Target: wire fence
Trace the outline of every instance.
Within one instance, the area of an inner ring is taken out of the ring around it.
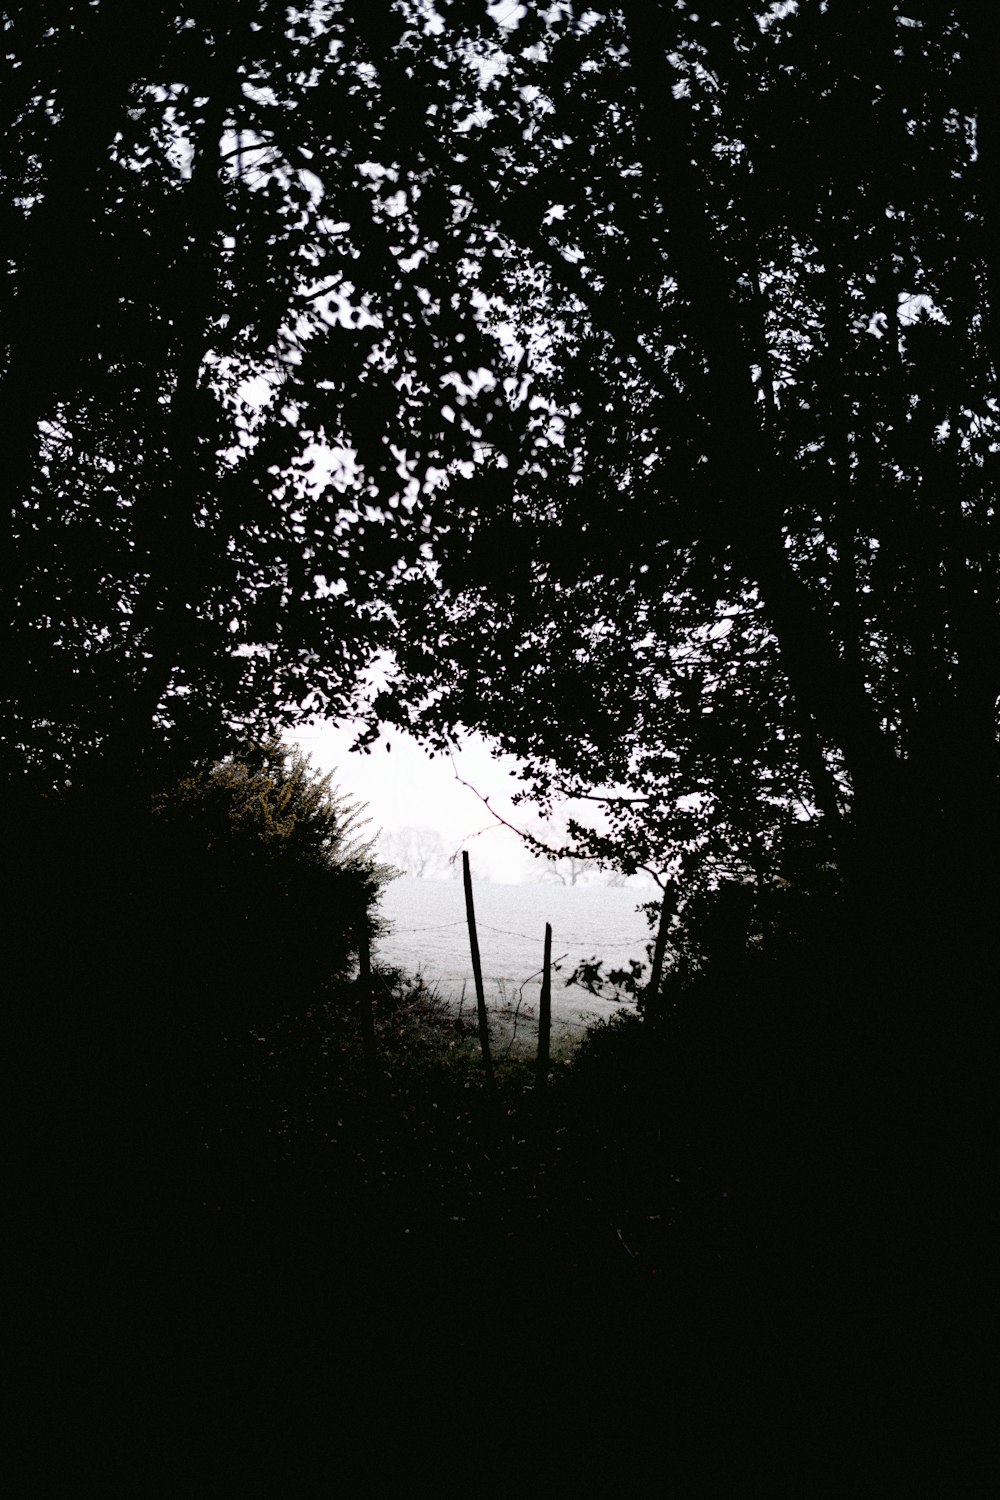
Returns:
[[[552,1038],[569,1048],[598,1020],[612,1015],[632,1002],[618,1000],[612,991],[605,996],[569,982],[581,965],[604,959],[605,969],[628,968],[628,960],[646,964],[653,934],[632,893],[611,894],[603,890],[568,893],[527,886],[483,890],[485,911],[476,912],[490,1029],[500,1055],[527,1053],[537,1044],[545,921],[551,925],[558,948],[552,960],[553,986],[556,973],[562,977],[551,997]],[[378,943],[379,956],[393,967],[420,977],[425,987],[458,1016],[469,1013],[472,996],[472,973],[467,914],[455,915],[454,894],[414,880],[395,889],[399,900],[385,912],[388,930]],[[506,907],[515,920],[505,922]]]
[[[399,927],[393,924],[390,934],[392,938],[418,933],[468,927],[466,919],[453,922],[407,927]],[[511,929],[495,927],[490,924],[477,920],[477,929],[500,935],[515,937],[528,942],[541,942],[538,934],[528,934]],[[605,941],[595,942],[593,946],[599,946],[602,951],[610,949],[635,948],[636,944],[633,938],[609,943]],[[587,946],[588,939],[571,935],[563,939],[572,943],[574,947]]]

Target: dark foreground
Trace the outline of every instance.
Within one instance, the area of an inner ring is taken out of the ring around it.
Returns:
[[[916,1222],[910,1202],[872,1207],[872,1189],[790,1149],[766,1171],[720,1172],[706,1142],[668,1141],[654,1080],[627,1060],[636,1042],[627,1025],[601,1037],[537,1099],[523,1065],[501,1070],[499,1098],[487,1098],[469,1036],[412,994],[381,1011],[379,1089],[368,1098],[355,1026],[343,1002],[235,1041],[194,1035],[141,1077],[94,1049],[87,1068],[33,1081],[15,1313],[20,1450],[33,1493],[98,1480],[120,1493],[395,1493],[400,1490],[542,1492],[557,1486],[590,1495],[627,1482],[681,1494],[803,1493],[842,1488],[871,1495],[918,1477],[951,1493],[985,1493],[992,1398],[979,1248],[941,1222]]]

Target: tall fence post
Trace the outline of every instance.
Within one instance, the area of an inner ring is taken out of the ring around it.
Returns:
[[[654,948],[650,977],[643,999],[643,1010],[647,1020],[658,1007],[659,995],[663,969],[668,929],[674,912],[676,903],[669,891],[664,890]]]
[[[377,1083],[377,1071],[371,969],[370,940],[367,925],[362,925],[358,938],[359,970],[360,1011],[363,1056],[366,1087],[369,1097],[373,1097]]]
[[[551,1023],[551,967],[552,929],[550,923],[545,924],[543,971],[540,997],[539,1012],[536,1088],[539,1092],[545,1089],[549,1070]]]
[[[478,1028],[487,1088],[492,1094],[496,1088],[491,1056],[489,1031],[483,983],[481,961],[477,935],[469,855],[463,850],[462,855],[464,886],[471,955],[477,1002]]]

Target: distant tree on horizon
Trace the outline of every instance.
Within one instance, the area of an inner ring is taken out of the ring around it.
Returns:
[[[378,838],[378,848],[381,857],[405,875],[415,878],[438,878],[449,874],[449,860],[442,835],[433,828],[417,826],[404,826],[383,831]]]

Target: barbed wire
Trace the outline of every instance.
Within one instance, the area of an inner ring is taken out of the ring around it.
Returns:
[[[575,947],[594,946],[602,950],[620,948],[633,948],[643,941],[630,939],[611,942],[595,941],[591,938],[567,936],[560,933],[561,940],[570,942]],[[393,928],[387,937],[392,938],[419,932],[438,931],[467,926],[467,922],[463,919],[454,922],[406,928]],[[533,943],[542,941],[538,933],[528,934],[510,929],[502,929],[477,920],[477,929],[491,932],[496,934],[513,936],[525,941]]]
[[[608,948],[637,948],[645,939],[626,938],[613,942],[602,942],[593,938],[576,938],[559,933],[559,939],[575,948],[597,948],[602,952]],[[431,922],[423,927],[394,927],[384,938],[405,938],[411,933],[433,933],[446,932],[454,927],[465,927],[469,924],[464,920],[455,922]],[[492,927],[489,922],[478,922],[474,925],[483,932],[496,933],[503,938],[520,938],[524,942],[541,942],[541,936],[536,933],[515,933],[513,927]]]
[[[405,928],[399,928],[393,927],[392,931],[385,936],[392,937],[399,936],[417,932],[442,930],[467,925],[466,921],[464,920],[447,923]]]
[[[538,942],[542,939],[539,934],[530,935],[508,929],[503,929],[495,927],[490,924],[477,921],[477,928],[503,935],[508,935],[517,937],[529,942]]]

